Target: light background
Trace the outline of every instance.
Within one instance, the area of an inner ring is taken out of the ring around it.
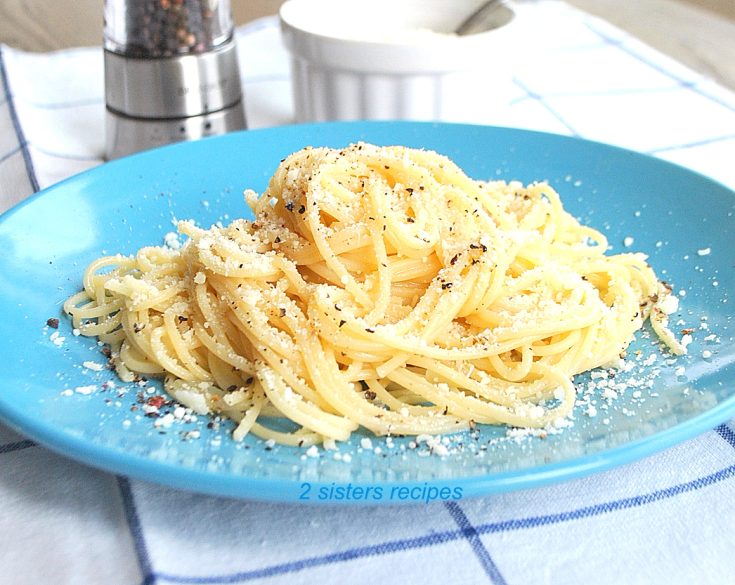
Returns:
[[[603,18],[695,70],[708,76],[726,86],[735,88],[735,2],[731,0],[566,0],[571,4]],[[31,51],[48,51],[67,47],[96,45],[101,41],[103,0],[1,0],[0,5],[0,43]],[[232,10],[237,23],[241,24],[261,16],[276,13],[282,0],[232,0]]]

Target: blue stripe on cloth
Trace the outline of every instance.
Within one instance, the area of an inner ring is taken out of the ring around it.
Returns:
[[[0,157],[0,164],[1,164],[22,150],[20,146],[16,146],[10,151],[1,156]]]
[[[30,440],[23,440],[0,445],[0,454],[4,454],[28,448],[37,446],[37,444]]]
[[[461,529],[462,533],[469,543],[488,577],[493,584],[500,585],[507,585],[507,583],[492,559],[489,552],[481,540],[476,530],[469,520],[466,515],[457,502],[446,502],[445,505],[450,514]]]
[[[735,448],[735,433],[727,424],[723,424],[718,426],[715,430],[720,436],[734,448]]]
[[[156,579],[152,571],[152,567],[139,517],[135,503],[129,480],[121,476],[117,476],[117,480],[120,491],[126,519],[133,541],[141,572],[143,575],[142,585],[152,585]]]
[[[90,155],[79,155],[71,153],[63,153],[51,151],[40,147],[35,144],[29,143],[29,145],[32,145],[36,151],[47,156],[67,160],[97,162],[103,162],[103,159],[102,155],[98,156]]]
[[[16,110],[5,65],[2,47],[0,45],[0,80],[6,96],[8,109],[19,145],[22,152],[28,178],[33,192],[39,191],[39,185],[28,147]]]
[[[247,73],[241,76],[241,82],[244,84],[255,84],[259,83],[282,82],[287,82],[291,79],[289,75],[278,74],[268,75],[262,75],[249,77]]]
[[[100,104],[104,104],[104,97],[87,98],[65,102],[47,102],[49,103],[36,102],[16,97],[16,101],[37,109],[44,110],[51,110],[71,108],[79,107],[83,107]]]
[[[616,511],[634,508],[664,500],[681,494],[698,490],[735,476],[735,464],[706,476],[687,482],[645,494],[585,507],[565,512],[478,525],[475,529],[481,534],[494,533],[533,528],[587,518]]]
[[[297,560],[253,570],[222,575],[196,576],[175,575],[166,573],[155,573],[147,583],[160,579],[171,583],[205,585],[236,583],[292,573],[321,566],[372,556],[376,556],[441,544],[466,537],[464,530],[439,532],[424,536],[387,542],[369,546],[350,549],[325,555]],[[735,476],[735,464],[698,479],[645,494],[590,506],[566,512],[479,525],[474,528],[478,535],[539,527],[574,520],[582,519],[616,511],[638,507],[701,489],[731,478]]]
[[[611,46],[616,47],[635,59],[678,83],[682,87],[689,89],[698,94],[720,105],[735,113],[735,106],[717,96],[712,95],[703,90],[694,83],[683,79],[667,69],[644,56],[634,50],[621,41],[613,38],[597,28],[591,21],[585,21],[585,26]]]
[[[274,29],[279,29],[279,21],[278,16],[272,15],[256,19],[244,25],[241,25],[236,31],[239,36],[244,36],[263,30],[271,28]]]
[[[656,94],[668,94],[676,91],[680,91],[681,87],[677,84],[673,84],[669,86],[652,88],[634,87],[618,88],[607,90],[584,90],[574,91],[570,90],[552,91],[545,93],[545,98],[592,97],[626,96],[643,94],[647,95]],[[540,96],[527,95],[510,102],[517,103],[530,99],[539,99]]]
[[[526,93],[528,97],[538,102],[550,113],[566,127],[573,136],[580,137],[581,135],[571,124],[547,103],[541,95],[534,92],[519,79],[517,77],[513,77],[513,82]]]

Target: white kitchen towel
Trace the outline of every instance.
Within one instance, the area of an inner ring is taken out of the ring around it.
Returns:
[[[735,517],[735,429],[732,422],[644,460],[589,477],[542,488],[449,503],[395,507],[318,507],[239,501],[179,491],[101,472],[65,459],[0,425],[0,583],[18,585],[42,583],[117,584],[323,583],[472,584],[619,584],[720,584],[734,581],[733,529]],[[526,49],[506,80],[508,103],[489,111],[477,110],[473,121],[562,133],[603,141],[675,161],[735,188],[735,95],[609,25],[554,0],[534,2],[527,21]],[[6,46],[0,48],[0,211],[61,179],[101,163],[104,149],[104,96],[101,48],[84,48],[44,54],[26,53]],[[282,46],[276,19],[267,17],[237,30],[248,122],[252,129],[292,122],[288,57]]]

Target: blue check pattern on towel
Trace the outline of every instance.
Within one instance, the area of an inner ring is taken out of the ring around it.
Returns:
[[[732,421],[690,441],[633,464],[586,478],[543,488],[460,502],[399,507],[321,508],[236,501],[192,494],[102,473],[59,457],[0,425],[0,584],[70,583],[115,585],[252,583],[449,584],[722,584],[735,582],[735,427]],[[537,129],[605,141],[674,161],[735,188],[735,95],[606,24],[553,0],[536,2],[525,55],[505,82],[512,98],[499,110],[472,114],[475,122]],[[102,55],[99,47],[32,55],[3,46],[0,51],[0,212],[52,183],[100,163],[104,147]],[[238,31],[248,120],[251,128],[285,124],[292,120],[288,63],[274,18],[254,22]]]

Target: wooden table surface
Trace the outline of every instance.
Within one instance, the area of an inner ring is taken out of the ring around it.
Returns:
[[[607,20],[683,63],[735,90],[735,0],[566,0],[571,4]],[[67,47],[99,44],[102,32],[102,0],[0,0],[0,42],[16,47],[34,51],[47,51]],[[281,0],[231,0],[235,20],[239,24],[260,16],[276,13]]]

